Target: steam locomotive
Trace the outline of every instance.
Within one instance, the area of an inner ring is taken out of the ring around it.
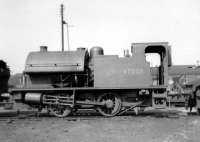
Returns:
[[[5,93],[9,92],[8,91],[8,82],[10,75],[10,71],[6,63],[7,62],[5,62],[2,60],[0,60],[0,102],[4,100],[5,99],[4,94]]]
[[[86,48],[79,48],[75,51],[48,51],[46,46],[41,46],[39,52],[30,52],[26,60],[21,87],[15,88],[10,91],[13,96],[18,96],[18,100],[33,107],[38,108],[38,110],[46,109],[58,117],[63,117],[68,116],[71,112],[75,112],[79,109],[86,109],[90,108],[95,109],[104,116],[114,116],[122,113],[128,110],[136,108],[143,108],[151,106],[158,109],[165,108],[167,100],[168,73],[171,63],[171,48],[167,42],[153,42],[149,43],[132,43],[131,50],[131,54],[126,54],[123,58],[116,55],[104,55],[104,50],[100,47],[91,47],[90,54]],[[146,58],[146,54],[155,54],[159,55],[159,65],[152,67],[150,63]]]

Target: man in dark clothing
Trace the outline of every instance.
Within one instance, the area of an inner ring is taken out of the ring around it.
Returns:
[[[193,94],[189,96],[188,101],[188,107],[190,108],[190,112],[192,112],[192,108],[196,106],[196,98],[194,94]]]

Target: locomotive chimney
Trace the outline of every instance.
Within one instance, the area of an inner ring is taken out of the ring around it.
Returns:
[[[47,48],[49,47],[45,46],[40,46],[40,52],[47,52]]]

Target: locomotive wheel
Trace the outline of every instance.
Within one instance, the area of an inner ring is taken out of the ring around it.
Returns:
[[[54,107],[51,109],[51,113],[52,112],[54,116],[62,118],[62,117],[66,117],[66,116],[70,115],[71,111],[72,113],[72,108],[69,106],[59,106],[61,105]]]
[[[106,105],[97,107],[98,112],[99,112],[104,116],[109,117],[114,116],[119,113],[120,109],[121,111],[122,102],[121,104],[121,99],[117,94],[113,94],[109,93],[110,94],[104,94],[99,96],[98,98],[98,102],[105,104]]]

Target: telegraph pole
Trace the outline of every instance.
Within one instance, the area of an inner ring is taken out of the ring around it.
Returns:
[[[62,3],[61,5],[61,36],[62,40],[61,38],[62,42],[61,40],[62,44],[61,42],[62,46],[62,51],[64,51],[64,26],[63,13],[63,9],[64,7]]]
[[[61,32],[62,42],[61,40],[62,44],[62,51],[64,51],[64,24],[66,24],[67,32],[67,37],[68,51],[70,50],[69,37],[69,28],[68,30],[69,26],[67,22],[66,23],[63,17],[64,13],[63,15],[64,7],[64,6],[65,5],[61,4]]]

